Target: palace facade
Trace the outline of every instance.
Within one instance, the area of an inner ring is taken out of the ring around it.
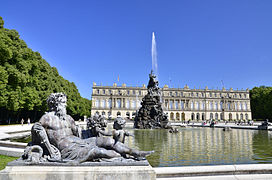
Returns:
[[[162,98],[162,106],[165,113],[168,113],[169,120],[173,121],[192,120],[248,120],[252,119],[251,113],[249,91],[248,89],[244,90],[223,89],[219,90],[209,89],[207,87],[204,89],[190,89],[187,85],[183,88],[169,88],[166,84],[161,90]],[[93,83],[92,92],[92,107],[91,114],[94,115],[95,113],[103,115],[109,118],[115,118],[119,115],[124,118],[132,119],[137,111],[141,106],[142,99],[147,93],[147,89],[145,85],[141,87],[127,87],[125,83],[118,87],[116,83],[111,86],[99,86]]]

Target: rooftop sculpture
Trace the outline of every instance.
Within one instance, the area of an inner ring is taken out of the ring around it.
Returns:
[[[40,121],[34,124],[31,131],[32,135],[32,142],[29,143],[21,160],[28,163],[54,162],[67,163],[71,162],[74,164],[90,161],[101,161],[105,158],[108,159],[122,156],[126,158],[143,159],[154,151],[141,151],[127,147],[126,145],[119,141],[117,141],[110,137],[105,137],[101,136],[84,139],[81,139],[81,130],[75,123],[74,119],[66,113],[66,106],[67,98],[65,94],[61,93],[53,93],[48,97],[47,101],[49,108],[49,112],[45,113],[41,118]]]
[[[143,98],[141,103],[141,107],[138,112],[137,112],[134,120],[134,124],[135,128],[143,129],[160,128],[169,128],[168,121],[168,115],[163,112],[161,100],[160,101],[161,94],[160,89],[158,86],[158,81],[156,80],[156,76],[154,75],[152,71],[149,75],[149,80],[147,88],[148,88],[148,93]]]

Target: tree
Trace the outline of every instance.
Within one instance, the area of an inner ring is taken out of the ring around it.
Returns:
[[[81,97],[75,84],[66,80],[61,76],[59,75],[58,71],[55,67],[51,67],[41,56],[38,52],[35,52],[28,48],[25,42],[20,39],[19,33],[15,30],[10,30],[3,27],[4,22],[0,16],[0,123],[5,123],[6,119],[10,118],[14,121],[17,121],[23,117],[24,118],[39,119],[42,114],[47,110],[46,99],[52,92],[63,92],[68,96],[67,111],[76,119],[81,118],[85,115],[89,116],[91,109],[91,101]]]

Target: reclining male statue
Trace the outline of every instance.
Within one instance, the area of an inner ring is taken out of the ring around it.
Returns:
[[[80,128],[76,125],[72,117],[66,114],[66,106],[67,98],[65,94],[61,93],[53,93],[48,97],[47,102],[49,108],[49,112],[45,114],[41,117],[40,121],[34,124],[32,128],[32,141],[26,149],[23,158],[29,161],[31,157],[31,153],[34,149],[38,150],[42,150],[43,157],[47,157],[46,161],[72,162],[79,163],[87,161],[96,161],[102,158],[111,158],[123,156],[124,157],[131,156],[136,159],[144,159],[148,155],[155,151],[141,151],[134,149],[128,147],[121,142],[117,141],[110,137],[94,137],[86,139],[80,139],[81,132]]]

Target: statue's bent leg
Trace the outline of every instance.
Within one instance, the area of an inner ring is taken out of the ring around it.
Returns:
[[[97,148],[99,147],[95,148],[91,151],[94,151],[91,153],[89,157],[92,159],[103,158],[111,158],[118,157],[122,156],[113,150],[109,150],[102,148]]]
[[[106,137],[98,137],[96,140],[96,144],[98,147],[102,147],[106,149],[112,149],[117,152],[124,156],[126,154],[131,155],[137,158],[140,157],[144,157],[154,152],[155,151],[140,151],[136,149],[133,149],[128,147],[124,144],[120,142],[115,142],[114,139]]]

